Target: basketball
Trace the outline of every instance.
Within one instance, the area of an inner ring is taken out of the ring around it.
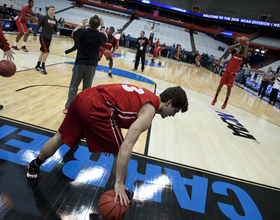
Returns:
[[[263,80],[264,82],[268,80],[268,77],[264,76],[266,77],[263,77]]]
[[[34,20],[31,21],[34,23],[38,23],[39,20],[36,16]]]
[[[4,77],[10,77],[14,75],[16,71],[16,66],[12,61],[8,60],[4,60],[0,61],[0,75]]]
[[[242,46],[246,45],[246,42],[248,38],[244,36],[240,38],[239,41],[240,45],[242,45]]]
[[[111,51],[107,50],[104,52],[104,56],[107,58],[111,57]]]
[[[114,190],[110,190],[108,191],[107,191],[101,196],[98,204],[99,212],[104,219],[109,220],[113,220],[111,219],[118,220],[124,218],[127,213],[129,209],[129,204],[126,205],[128,206],[121,206],[118,198],[116,203],[114,202],[115,196],[115,192]]]

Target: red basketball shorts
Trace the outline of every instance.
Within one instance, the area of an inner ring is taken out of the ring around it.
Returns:
[[[222,76],[220,82],[220,84],[224,85],[225,84],[229,87],[233,87],[234,82],[235,80],[236,74],[232,72],[227,72],[225,71]]]
[[[95,89],[90,88],[83,91],[77,95],[71,103],[69,107],[68,112],[65,118],[58,131],[62,134],[62,142],[72,148],[76,146],[80,139],[85,138],[90,152],[105,152],[117,154],[121,145],[123,141],[123,137],[120,129],[116,123],[115,118],[114,109],[109,109],[100,93]]]
[[[26,33],[29,33],[28,29],[25,23],[19,22],[16,20],[16,24],[18,28],[18,32],[23,35]]]

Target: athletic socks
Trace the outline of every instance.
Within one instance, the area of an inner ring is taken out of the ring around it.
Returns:
[[[40,67],[41,63],[41,62],[38,61],[37,66],[38,67]]]
[[[217,99],[218,95],[219,94],[216,94],[214,99]]]
[[[42,63],[42,68],[46,67],[45,66],[45,63],[43,61]]]
[[[41,161],[38,157],[37,155],[37,157],[34,161],[33,165],[34,165],[39,168],[44,161]]]
[[[228,99],[229,98],[226,98],[225,103],[227,103]]]

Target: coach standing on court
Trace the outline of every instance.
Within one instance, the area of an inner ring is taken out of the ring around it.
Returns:
[[[99,49],[102,44],[106,44],[107,40],[107,35],[105,31],[104,22],[102,18],[99,18],[96,14],[90,18],[89,23],[89,28],[85,29],[83,28],[89,19],[84,19],[73,31],[73,36],[74,40],[78,43],[78,50],[75,63],[72,72],[72,77],[69,88],[68,99],[65,105],[65,109],[62,112],[66,114],[70,105],[72,101],[75,97],[78,91],[79,84],[83,79],[83,90],[91,87],[93,78],[95,74],[95,69],[98,64],[99,54]],[[101,33],[96,29],[101,25]]]
[[[48,13],[47,15],[42,17],[35,28],[33,40],[36,41],[36,35],[40,27],[42,26],[42,31],[40,35],[40,39],[41,47],[40,49],[41,53],[39,57],[37,65],[35,67],[36,70],[42,72],[43,74],[47,74],[46,70],[45,69],[45,65],[47,58],[49,54],[49,49],[51,42],[52,35],[53,29],[56,33],[56,37],[59,37],[60,33],[57,29],[57,22],[55,18],[54,17],[55,11],[55,7],[53,6],[49,6],[48,9]],[[40,67],[41,63],[43,65]]]
[[[135,63],[134,68],[133,70],[136,71],[138,67],[140,58],[141,57],[142,66],[141,69],[142,73],[144,70],[145,62],[145,58],[146,50],[148,46],[148,40],[145,36],[144,38],[145,32],[143,31],[140,32],[140,37],[137,39],[136,44],[137,50]]]

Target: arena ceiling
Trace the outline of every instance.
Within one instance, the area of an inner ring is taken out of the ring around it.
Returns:
[[[152,1],[164,4],[182,8],[184,9],[191,10],[193,5],[200,7],[200,13],[216,15],[228,16],[229,17],[244,18],[252,20],[262,20],[266,17],[260,15],[264,15],[267,17],[266,21],[274,23],[280,23],[280,0],[175,0],[169,1],[171,0],[152,0]]]

